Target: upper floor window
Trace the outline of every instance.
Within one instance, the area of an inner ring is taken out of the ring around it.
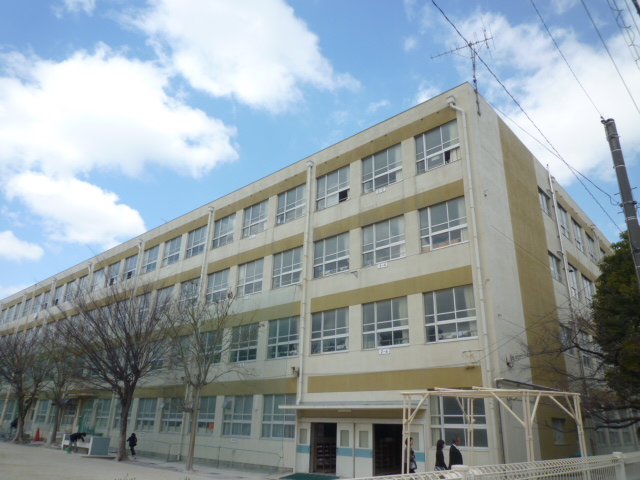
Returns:
[[[33,307],[33,313],[37,313],[39,312],[41,308],[41,304],[43,296],[42,293],[34,298]],[[5,319],[7,310],[4,311],[5,315]]]
[[[425,172],[453,161],[452,156],[452,150],[459,146],[459,136],[458,132],[457,121],[454,120],[420,135],[415,137],[417,170],[418,174]]]
[[[226,298],[229,292],[229,286],[228,281],[230,269],[225,269],[208,275],[206,298],[207,303],[211,303],[220,301]]]
[[[262,438],[285,439],[293,439],[295,435],[296,414],[295,410],[278,408],[282,405],[295,405],[295,394],[272,394],[268,395],[264,395],[264,401],[262,425]]]
[[[262,291],[263,267],[264,260],[263,258],[243,264],[239,266],[237,295],[241,296],[256,293]]]
[[[230,346],[230,362],[240,362],[256,360],[257,356],[258,330],[260,326],[256,323],[249,324],[233,327]]]
[[[551,215],[551,200],[549,196],[542,190],[539,187],[538,192],[539,196],[540,204],[542,211],[548,215]]]
[[[197,277],[191,280],[186,281],[181,284],[180,298],[180,303],[181,307],[194,306],[197,302],[199,293],[200,277]]]
[[[460,197],[420,210],[420,225],[421,247],[423,252],[426,252],[451,245],[463,242],[468,240],[467,217],[464,197]]]
[[[164,254],[162,262],[162,266],[167,266],[175,263],[179,261],[181,245],[182,236],[178,236],[166,242],[164,248]]]
[[[562,283],[561,267],[561,263],[559,259],[554,255],[550,253],[549,252],[550,270],[551,268],[552,277],[556,279],[558,281]]]
[[[298,333],[298,326],[299,316],[285,318],[269,321],[269,328],[267,354],[267,359],[298,356],[298,344],[299,340]]]
[[[595,242],[593,238],[587,234],[585,234],[586,237],[588,250],[591,261],[592,261],[597,264],[597,251]]]
[[[600,260],[604,259],[606,255],[606,254],[605,250],[601,248],[600,251]]]
[[[105,284],[105,269],[101,269],[96,271],[93,273],[91,291],[96,291],[101,289],[104,288]],[[45,307],[43,306],[43,308],[47,308]]]
[[[266,228],[268,204],[268,199],[261,202],[250,207],[245,208],[244,213],[242,233],[242,237],[248,237],[257,233],[264,231]]]
[[[203,252],[205,248],[207,229],[206,225],[193,230],[188,233],[187,241],[187,245],[185,254],[185,258],[189,258],[197,255]]]
[[[377,223],[363,228],[363,266],[367,266],[403,257],[405,256],[404,216],[400,216]]]
[[[57,305],[61,303],[62,303],[63,297],[64,285],[59,285],[61,286],[57,286],[54,292],[54,294],[53,305]],[[17,318],[20,315],[16,315]]]
[[[302,247],[297,247],[274,255],[273,264],[273,273],[272,284],[273,288],[276,288],[299,283],[300,281],[302,270]]]
[[[363,176],[362,180],[363,186],[363,193],[365,194],[390,184],[396,183],[402,179],[401,144],[399,144],[362,159]]]
[[[474,296],[472,284],[425,293],[423,297],[424,301],[426,336],[428,343],[463,338],[478,337]]]
[[[349,196],[350,180],[350,167],[348,165],[323,176],[317,179],[316,204],[316,209],[321,210],[332,206],[347,200]]]
[[[230,408],[225,409],[222,434],[226,436],[240,436],[247,437],[251,436],[251,425],[253,406],[253,395],[245,395],[243,396],[225,396],[225,403],[230,402]]]
[[[132,278],[136,275],[137,264],[138,260],[138,254],[129,257],[125,259],[124,266],[124,270],[122,275],[122,279],[125,280]]]
[[[305,197],[306,185],[303,184],[278,195],[277,202],[277,209],[276,224],[280,225],[298,218],[304,215],[305,211],[306,200]]]
[[[158,290],[157,295],[157,303],[158,307],[165,308],[171,304],[173,300],[173,293],[174,285],[172,285]]]
[[[558,203],[559,222],[561,231],[564,236],[570,240],[569,221],[569,216],[566,210]]]
[[[363,348],[368,349],[409,343],[409,333],[407,303],[406,297],[401,297],[392,299],[369,303],[363,305]]]
[[[585,252],[584,247],[582,233],[582,228],[579,224],[579,223],[572,219],[575,241],[576,245],[580,251]]]
[[[347,232],[315,242],[314,260],[314,278],[318,278],[329,275],[349,270],[349,233]]]
[[[142,269],[142,273],[148,273],[155,270],[157,268],[157,264],[159,252],[159,245],[157,245],[144,251]]]
[[[221,360],[222,351],[224,340],[224,330],[211,330],[201,334],[204,359],[211,362],[211,364],[218,364]]]
[[[348,308],[344,308],[334,309],[321,312],[313,313],[312,318],[311,345],[311,354],[329,353],[339,351],[347,351],[349,347],[348,312]]]
[[[578,281],[579,275],[577,269],[570,264],[568,266],[569,270],[568,274],[569,279],[570,293],[572,297],[580,299],[580,295],[579,280]]]
[[[232,242],[233,240],[235,225],[235,213],[218,220],[214,222],[214,231],[212,244],[212,248],[220,247]]]
[[[64,297],[64,302],[70,301],[76,298],[78,294],[78,280],[76,279],[68,283],[67,286]]]
[[[30,298],[26,299],[24,305],[22,316],[26,316],[29,315],[31,308],[32,300],[31,296]],[[65,296],[66,298],[66,293]]]
[[[584,294],[586,301],[590,304],[593,302],[594,286],[593,282],[591,280],[584,276],[582,276],[582,282],[584,286],[583,288]]]
[[[117,262],[107,267],[107,285],[110,286],[117,284],[119,276],[120,266],[120,262]]]

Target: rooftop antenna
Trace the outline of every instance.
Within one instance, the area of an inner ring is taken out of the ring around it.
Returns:
[[[473,85],[476,98],[477,110],[477,114],[481,116],[479,101],[476,72],[476,57],[480,49],[486,45],[488,51],[489,49],[489,41],[493,39],[491,32],[489,32],[489,36],[483,22],[483,38],[479,40],[476,34],[474,34],[474,41],[469,41],[465,46],[457,46],[449,50],[431,57],[432,60],[439,57],[449,54],[453,54],[465,57],[466,58],[470,58],[472,62],[473,78]],[[465,49],[469,49],[469,56],[458,53]],[[479,45],[478,49],[473,48]]]

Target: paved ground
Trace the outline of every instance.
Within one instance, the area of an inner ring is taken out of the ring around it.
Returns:
[[[260,472],[252,472],[211,468],[196,465],[196,473],[184,472],[184,463],[170,463],[138,457],[137,461],[119,462],[104,459],[86,458],[79,454],[67,454],[57,449],[49,449],[37,444],[17,445],[0,441],[0,478],[9,480],[161,480],[198,480],[215,478],[221,480],[275,480],[284,475],[277,472],[271,474]]]

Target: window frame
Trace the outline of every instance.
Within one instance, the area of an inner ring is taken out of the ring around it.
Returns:
[[[133,278],[137,274],[138,253],[126,258],[124,262],[124,266],[122,276],[122,281],[124,281]]]
[[[142,274],[149,273],[156,270],[157,268],[160,246],[161,245],[156,245],[152,247],[145,250],[143,254],[143,263],[141,268]]]
[[[453,397],[436,397],[431,399],[429,408],[431,437],[433,445],[440,439],[450,440],[453,436],[459,436],[461,443],[458,448],[466,450],[470,432],[474,431],[474,448],[489,449],[486,406],[483,398],[463,398],[459,399],[465,409],[461,409],[457,399]],[[464,417],[469,415],[469,401],[473,401],[474,419],[473,429],[469,428],[469,424]],[[482,409],[477,407],[482,404]]]
[[[227,298],[230,290],[229,287],[229,280],[230,268],[228,268],[223,270],[211,273],[207,277],[206,303],[213,303],[218,302]]]
[[[276,222],[276,226],[282,225],[305,215],[306,211],[306,185],[304,183],[278,195],[277,200]],[[288,197],[294,197],[291,199]]]
[[[371,302],[366,303],[362,305],[362,340],[363,350],[392,347],[409,344],[409,318],[407,296],[399,297]],[[390,315],[387,319],[383,314],[387,311]],[[400,315],[404,312],[404,316],[395,316],[396,311]],[[387,322],[391,326],[386,326]]]
[[[405,228],[404,215],[401,215],[366,226],[362,228],[362,251],[363,267],[365,267],[406,257],[405,242]],[[397,221],[400,223],[397,228],[400,233],[392,237],[392,222]],[[367,232],[371,231],[371,242],[367,243]],[[388,235],[378,240],[377,238],[379,233]],[[384,251],[388,249],[388,258],[385,258]]]
[[[180,258],[182,234],[169,240],[164,243],[162,263],[162,267],[166,267],[174,264],[179,262]]]
[[[299,316],[293,316],[278,319],[270,320],[268,324],[267,359],[289,358],[298,356],[299,348]]]
[[[421,251],[424,253],[468,242],[468,220],[465,197],[461,196],[450,200],[429,206],[419,211],[420,225],[420,237]],[[445,208],[447,218],[445,222],[433,225],[433,221],[434,211],[443,207]],[[456,208],[463,214],[463,216],[453,217]],[[446,234],[446,241],[439,241],[435,244],[433,239],[443,238]]]
[[[230,400],[232,403],[231,413],[224,413],[223,418],[223,423],[222,436],[243,437],[250,437],[251,433],[253,404],[253,395],[237,395],[233,396],[225,396],[225,403]]]
[[[340,308],[312,313],[311,332],[311,340],[310,355],[318,354],[339,353],[349,351],[349,307],[342,307]]]
[[[238,266],[238,272],[237,295],[240,296],[244,296],[259,293],[263,290],[264,270],[264,257],[256,260],[242,264]],[[246,272],[249,268],[253,268],[253,273],[249,277]],[[247,286],[251,285],[253,287],[248,291]],[[259,274],[257,271],[258,267],[260,270]]]
[[[207,225],[205,225],[188,232],[187,239],[187,243],[185,253],[185,259],[187,259],[198,255],[204,252],[206,247]]]
[[[543,190],[539,187],[538,186],[538,191],[540,206],[542,211],[549,216],[551,216],[551,199],[549,195]]]
[[[549,252],[550,269],[553,278],[562,284],[563,284],[562,273],[561,274],[562,269],[562,265],[560,259],[551,253]]]
[[[577,247],[581,252],[585,253],[584,241],[583,240],[582,235],[583,229],[581,225],[574,219],[572,217],[572,221],[573,229],[574,233],[575,243]]]
[[[149,432],[153,432],[155,428],[155,424],[158,398],[138,398],[138,406],[136,414],[135,429],[140,431]]]
[[[278,408],[282,405],[295,405],[296,394],[265,394],[263,397],[263,409],[261,427],[261,438],[265,438],[283,440],[292,440],[295,438],[296,416],[295,410]]]
[[[423,300],[425,335],[426,344],[441,343],[478,338],[478,331],[477,312],[475,304],[475,294],[472,283],[423,293]],[[439,308],[446,308],[452,303],[453,310],[447,310],[439,311]],[[460,327],[467,323],[469,328],[465,330]],[[437,304],[439,296],[442,303],[442,307]],[[455,326],[455,330],[451,331],[450,326]]]
[[[362,191],[364,195],[393,184],[397,183],[403,180],[402,167],[402,149],[401,142],[366,157],[362,158]],[[383,155],[385,164],[384,167],[376,168],[376,162],[378,158],[382,159]],[[390,160],[390,152],[394,152],[394,159]]]
[[[272,276],[272,289],[279,288],[300,283],[302,276],[302,247],[296,247],[291,249],[278,253],[273,256]]]
[[[198,411],[198,415],[196,423],[196,435],[213,435],[214,428],[211,426],[215,424],[217,401],[217,396],[200,396],[200,405]],[[203,410],[203,402],[206,403],[207,409]]]
[[[258,333],[259,329],[259,323],[252,323],[250,324],[241,325],[232,327],[230,347],[230,363],[240,363],[257,360]]]
[[[200,287],[200,278],[199,276],[192,279],[185,281],[180,284],[180,298],[179,303],[181,308],[185,308],[189,306],[194,307],[197,302],[199,297]]]
[[[162,399],[163,403],[160,425],[160,433],[180,433],[184,420],[184,399],[181,397],[171,397]]]
[[[571,236],[569,224],[569,215],[566,209],[561,205],[557,203],[558,210],[559,214],[558,213],[560,227],[562,234],[571,242]]]
[[[266,228],[268,217],[268,198],[244,209],[242,232],[242,238],[246,238],[266,230]]]
[[[460,147],[460,137],[456,118],[439,126],[422,133],[414,137],[416,156],[416,173],[419,175],[448,164],[458,160],[452,158],[453,150]],[[426,148],[426,143],[427,135],[437,131],[439,132],[440,141],[438,145],[429,149]],[[443,136],[444,128],[455,124],[455,136],[448,140],[443,140]],[[437,158],[437,163],[431,163]]]
[[[350,183],[350,164],[328,173],[316,179],[316,210],[319,211],[336,205],[349,199]],[[333,182],[334,177],[338,180]],[[336,184],[330,186],[330,183]]]
[[[340,234],[325,238],[314,243],[314,278],[320,278],[349,271],[350,267],[350,255],[349,232],[345,232]],[[332,242],[335,242],[335,251],[331,253],[327,253],[327,247],[332,247]],[[335,267],[331,268],[330,266],[335,264]],[[341,242],[343,245],[341,248]]]
[[[214,230],[211,248],[219,248],[234,241],[235,222],[236,212],[233,213],[215,221],[214,224]]]

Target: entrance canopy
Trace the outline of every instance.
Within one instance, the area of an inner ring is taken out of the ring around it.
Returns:
[[[464,402],[460,399],[470,399],[485,398],[494,399],[502,405],[524,428],[526,439],[527,462],[534,461],[533,425],[541,399],[547,399],[552,401],[570,417],[574,420],[577,427],[581,455],[586,455],[586,446],[580,404],[580,395],[576,393],[551,390],[506,389],[479,387],[472,387],[472,389],[455,389],[437,388],[430,390],[401,392],[403,399],[403,457],[408,458],[409,452],[405,450],[411,430],[411,424],[418,412],[431,397],[452,397],[456,399],[463,413],[464,420],[470,433],[469,438],[469,445],[471,456],[470,460],[473,465],[473,434],[474,422],[473,401]],[[523,412],[521,417],[506,401],[509,400],[522,400]],[[418,402],[413,401],[417,398]]]

